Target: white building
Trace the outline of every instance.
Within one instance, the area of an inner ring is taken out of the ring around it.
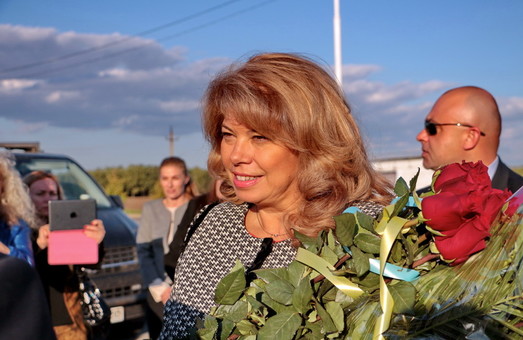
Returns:
[[[384,175],[394,184],[398,178],[401,177],[409,184],[410,180],[415,176],[419,168],[420,172],[417,182],[416,189],[419,189],[430,185],[432,180],[433,170],[428,170],[423,168],[422,161],[423,161],[421,157],[409,157],[405,158],[401,158],[379,159],[372,161],[375,169]]]

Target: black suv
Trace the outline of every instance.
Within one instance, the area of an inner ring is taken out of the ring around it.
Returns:
[[[142,286],[142,281],[137,256],[135,239],[137,228],[137,223],[124,213],[121,199],[117,196],[108,196],[93,178],[77,163],[67,156],[28,152],[22,153],[13,152],[16,162],[16,167],[23,177],[33,170],[41,170],[51,173],[57,177],[63,190],[64,199],[81,199],[94,198],[97,203],[97,217],[103,221],[106,229],[106,235],[104,239],[105,255],[102,264],[101,270],[90,270],[89,275],[95,282],[112,310],[111,323],[119,323],[140,318],[144,316],[142,304],[145,296]],[[5,146],[0,143],[0,147]]]

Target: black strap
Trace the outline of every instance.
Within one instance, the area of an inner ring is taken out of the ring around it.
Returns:
[[[179,253],[183,253],[190,239],[196,230],[202,222],[210,210],[220,202],[215,202],[210,204],[209,204],[201,213],[198,217],[192,224],[189,229],[186,235],[183,243],[181,248],[181,252]]]
[[[272,251],[273,245],[273,238],[264,238],[262,242],[261,247],[256,256],[252,264],[246,271],[247,278],[248,284],[256,277],[253,271],[259,269],[263,264],[263,263]]]

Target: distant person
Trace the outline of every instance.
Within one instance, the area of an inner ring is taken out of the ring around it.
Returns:
[[[34,266],[34,260],[31,242],[31,232],[30,225],[34,219],[34,210],[29,196],[17,170],[14,167],[14,162],[9,152],[0,152],[0,253],[25,260],[30,264]]]
[[[34,171],[24,176],[24,182],[29,189],[30,196],[35,207],[38,226],[33,233],[33,246],[37,270],[40,276],[48,301],[52,320],[52,324],[58,340],[87,340],[90,335],[84,321],[80,303],[79,284],[76,265],[49,265],[47,260],[48,256],[48,244],[50,231],[49,226],[49,201],[63,199],[62,191],[56,176],[43,171]],[[99,262],[94,265],[84,265],[88,268],[98,268],[103,259],[103,240],[105,236],[105,228],[102,220],[96,219],[84,228],[85,235],[97,241],[99,245]]]
[[[0,340],[54,340],[56,339],[52,326],[46,299],[37,272],[26,261],[8,256],[0,253]]]
[[[161,162],[159,170],[159,181],[164,197],[145,203],[143,207],[136,241],[140,266],[145,286],[148,287],[146,311],[146,319],[149,335],[153,339],[158,338],[162,327],[163,309],[163,301],[166,301],[170,293],[170,288],[176,265],[187,229],[194,216],[206,203],[206,196],[195,196],[186,164],[180,157],[168,157]]]
[[[514,193],[523,185],[523,177],[511,170],[502,162],[497,153],[500,141],[501,127],[501,116],[496,101],[492,95],[482,88],[471,86],[465,86],[452,89],[446,92],[438,99],[425,119],[425,128],[417,135],[417,139],[422,145],[423,167],[435,170],[450,163],[473,162],[482,161],[488,168],[488,173],[492,181],[492,187],[503,190],[507,189]],[[419,191],[426,191],[424,188]]]

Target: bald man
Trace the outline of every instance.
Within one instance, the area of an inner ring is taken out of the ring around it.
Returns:
[[[427,116],[425,122],[425,128],[417,135],[417,139],[422,145],[423,167],[435,170],[450,163],[473,162],[481,161],[489,167],[488,172],[494,188],[503,189],[507,188],[512,192],[517,191],[523,184],[523,177],[511,170],[499,159],[497,152],[499,145],[501,130],[501,118],[496,100],[490,93],[480,87],[466,86],[452,89],[444,93],[436,102]]]

